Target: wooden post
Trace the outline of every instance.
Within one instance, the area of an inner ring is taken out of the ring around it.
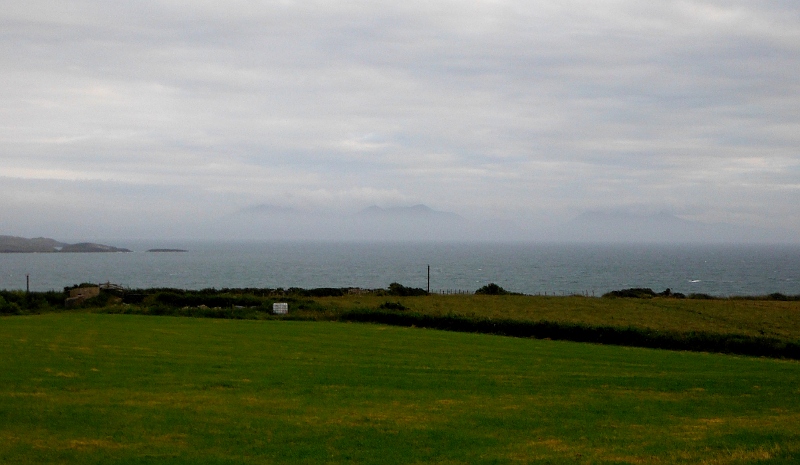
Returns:
[[[430,292],[430,265],[428,265],[427,268],[427,293],[429,296]]]
[[[29,274],[26,274],[26,293],[30,294],[30,283]]]

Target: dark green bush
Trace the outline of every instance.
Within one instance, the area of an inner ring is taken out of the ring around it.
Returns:
[[[396,282],[394,282],[389,285],[388,292],[389,295],[398,296],[420,296],[427,295],[427,291],[423,289],[419,288],[413,288],[404,286]]]
[[[49,311],[64,309],[64,293],[55,291],[41,292],[36,292],[14,291],[2,290],[0,296],[9,304],[16,305],[22,313]]]
[[[630,289],[617,290],[609,292],[603,295],[603,297],[641,298],[642,299],[657,297],[668,297],[681,299],[687,297],[681,293],[673,293],[670,288],[665,289],[663,292],[657,293],[650,288],[628,288]]]
[[[312,300],[303,300],[295,302],[292,306],[290,304],[290,312],[292,308],[297,310],[316,311],[323,311],[326,309],[322,305]],[[282,299],[291,304],[291,299]]]
[[[401,311],[409,309],[401,303],[399,302],[385,302],[378,307],[379,309],[394,310]]]
[[[713,296],[708,294],[702,293],[690,293],[688,296],[689,299],[708,300],[712,300],[717,298]]]
[[[490,283],[475,291],[475,294],[484,295],[506,295],[511,294],[500,286],[494,283]]]
[[[165,292],[160,292],[146,299],[155,303],[161,304],[174,307],[198,307],[202,305],[209,307],[231,307],[235,306],[248,307],[257,307],[262,305],[264,299],[251,295],[237,295],[225,294],[221,295],[204,292],[188,292],[180,293],[173,291],[167,291]]]
[[[80,308],[93,308],[104,307],[114,303],[118,303],[123,300],[117,292],[105,290],[101,290],[99,295],[88,299],[84,301],[77,306]]]
[[[9,315],[16,314],[20,314],[21,310],[18,304],[13,302],[9,302],[5,300],[1,295],[0,297],[0,314],[5,314]]]
[[[633,298],[652,298],[657,295],[652,289],[648,288],[630,288],[628,289],[618,290],[612,291],[603,295],[603,297],[610,297]]]
[[[309,289],[295,288],[291,288],[287,290],[287,294],[294,295],[306,297],[339,297],[344,295],[348,292],[346,289],[338,288],[315,288]]]

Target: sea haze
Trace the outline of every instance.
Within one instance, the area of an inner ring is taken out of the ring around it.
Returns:
[[[0,289],[24,289],[28,273],[32,290],[59,290],[66,286],[83,282],[111,282],[133,288],[166,287],[190,289],[234,287],[282,288],[343,287],[384,288],[392,282],[423,288],[427,287],[427,265],[430,265],[431,290],[474,290],[492,281],[509,290],[530,294],[556,294],[585,293],[599,295],[612,290],[634,287],[648,287],[658,291],[669,288],[674,292],[720,295],[760,295],[778,292],[791,295],[800,294],[800,245],[636,245],[500,243],[396,243],[224,242],[128,242],[114,244],[134,251],[129,253],[0,254]],[[145,250],[169,247],[188,249],[183,253],[152,253]]]

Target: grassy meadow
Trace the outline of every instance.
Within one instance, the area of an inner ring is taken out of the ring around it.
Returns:
[[[66,292],[26,293],[18,291],[0,291],[0,315],[25,315],[55,312],[78,312],[264,320],[268,319],[367,322],[400,326],[413,326],[444,330],[676,350],[685,350],[792,359],[800,360],[800,296],[771,295],[756,297],[714,298],[710,296],[683,298],[667,295],[645,295],[634,289],[636,297],[540,296],[514,295],[425,295],[425,290],[406,288],[394,282],[388,290],[380,289],[354,295],[347,289],[326,288],[310,289],[205,289],[201,290],[147,289],[102,292],[97,296],[74,305],[65,306]],[[290,310],[288,315],[272,315],[272,305],[276,302],[287,302]]]
[[[177,463],[390,463],[494,464],[511,463],[659,464],[798,463],[800,458],[800,363],[793,361],[538,340],[388,326],[316,321],[241,320],[100,314],[85,312],[0,317],[0,463]],[[448,312],[456,300],[429,299],[432,311]],[[352,296],[354,306],[369,306],[387,300],[368,302]],[[511,298],[499,302],[517,312]]]
[[[488,318],[532,322],[543,321],[600,326],[630,327],[679,332],[693,331],[720,334],[738,334],[757,337],[771,337],[786,341],[800,341],[800,300],[782,301],[759,299],[685,299],[663,298],[642,299],[622,298],[599,298],[575,296],[475,295],[435,295],[420,297],[397,297],[365,294],[358,296],[326,297],[314,299],[321,307],[339,312],[362,308],[373,309],[387,302],[399,302],[411,312],[435,316],[455,315],[470,318]]]

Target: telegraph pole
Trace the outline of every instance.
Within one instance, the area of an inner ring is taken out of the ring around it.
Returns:
[[[26,274],[26,293],[29,294],[30,292],[30,283],[29,274]]]
[[[430,265],[428,265],[427,268],[427,293],[429,296],[430,292]]]

